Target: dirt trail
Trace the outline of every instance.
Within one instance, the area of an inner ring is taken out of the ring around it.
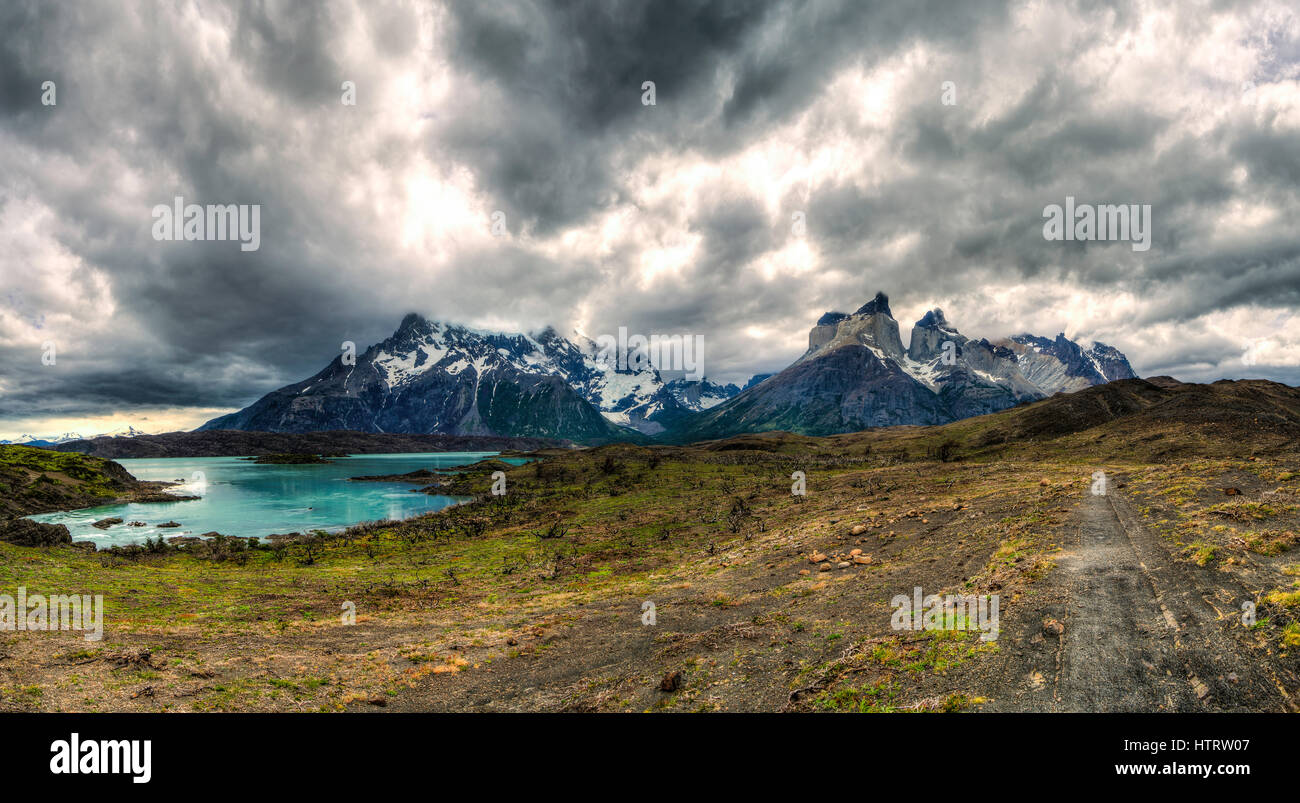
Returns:
[[[1085,496],[1051,581],[1058,593],[1042,614],[1047,621],[1057,617],[1065,629],[1059,637],[1033,638],[1040,646],[1019,659],[1018,670],[1040,680],[990,706],[987,710],[1087,712],[1287,711],[1291,705],[1287,692],[1254,650],[1232,630],[1240,627],[1240,602],[1253,596],[1235,585],[1230,576],[1215,577],[1174,559],[1166,545],[1142,525],[1123,496]]]

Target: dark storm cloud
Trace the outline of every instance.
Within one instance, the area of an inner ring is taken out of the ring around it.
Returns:
[[[942,302],[975,337],[1047,325],[1109,338],[1139,365],[1211,379],[1240,350],[1239,335],[1210,331],[1206,316],[1300,302],[1298,25],[1279,3],[1155,9],[1124,3],[1080,2],[1047,8],[1004,2],[687,2],[249,3],[4,3],[0,14],[0,225],[11,242],[0,292],[0,417],[35,417],[43,410],[84,414],[136,407],[232,407],[318,370],[347,339],[364,346],[389,334],[406,310],[518,328],[582,321],[588,330],[689,331],[709,335],[709,371],[732,379],[779,368],[803,349],[806,330],[824,309],[854,309],[879,289],[888,292],[905,331],[921,305]],[[1069,195],[1087,203],[1150,203],[1154,217],[1151,251],[1138,255],[1125,244],[1044,241],[1041,210]],[[261,204],[262,248],[242,253],[234,243],[155,243],[148,210],[179,195],[189,202]],[[1041,308],[1045,289],[1134,300],[1126,316]],[[40,342],[53,337],[66,356],[55,370],[39,365]],[[1291,378],[1299,356],[1282,359],[1256,373]],[[59,105],[40,105],[40,83],[57,81]],[[505,213],[506,236],[486,236],[493,210]],[[340,105],[340,83],[357,83],[357,107]],[[655,81],[657,105],[641,105],[642,82]],[[955,82],[957,103],[940,103],[941,82]],[[864,106],[860,97],[884,88],[889,100]],[[806,216],[803,238],[791,233],[791,214]],[[1153,27],[1160,47],[1141,47]]]
[[[542,233],[590,215],[620,193],[618,167],[629,151],[697,149],[713,158],[738,149],[813,103],[838,65],[885,56],[917,37],[930,37],[954,47],[969,39],[980,25],[1002,19],[1004,3],[870,3],[854,1],[813,3],[705,2],[701,0],[609,3],[592,0],[580,3],[468,3],[449,6],[453,19],[446,36],[452,57],[483,90],[439,132],[440,142],[474,165],[484,186]],[[641,105],[643,82],[655,82],[656,106]]]

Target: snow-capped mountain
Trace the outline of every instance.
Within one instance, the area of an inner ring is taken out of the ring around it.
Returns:
[[[307,381],[275,391],[244,410],[209,422],[200,428],[298,432],[325,429],[354,429],[366,431],[557,437],[586,442],[626,437],[625,426],[652,435],[692,411],[706,409],[739,392],[739,388],[702,381],[668,380],[652,366],[620,369],[601,360],[595,341],[580,335],[569,341],[551,328],[532,334],[493,332],[428,320],[411,313],[393,336],[356,357],[355,365],[345,365],[341,358]]]
[[[1067,392],[1119,379],[1134,378],[1135,374],[1124,355],[1116,349],[1103,343],[1093,343],[1087,349],[1059,334],[1054,341],[1028,334],[1020,334],[1007,339],[1001,343],[1014,351],[1024,374],[1046,393]]]
[[[784,429],[811,434],[829,434],[897,424],[935,424],[984,413],[1134,374],[1123,354],[1099,342],[1085,349],[1060,335],[1054,342],[1025,334],[994,343],[965,337],[936,308],[916,323],[905,348],[886,296],[881,293],[853,313],[826,312],[810,332],[808,351],[782,373],[751,378],[745,389],[689,379],[647,365],[618,367],[588,336],[562,337],[552,327],[532,334],[483,331],[408,314],[395,334],[347,363],[340,357],[311,379],[274,391],[243,410],[208,422],[200,428],[282,432],[333,430],[549,437],[592,442],[660,435],[676,440],[718,437],[745,432]]]
[[[24,434],[13,440],[0,440],[0,444],[23,445],[38,447],[46,447],[69,441],[80,440],[81,436],[76,433],[69,432],[56,436],[35,436],[28,434]]]
[[[130,438],[150,434],[129,425],[124,429],[118,429],[110,432],[102,433],[86,438],[88,440],[96,438]]]
[[[133,437],[148,434],[129,425],[126,429],[117,430],[110,433],[104,433],[85,438],[76,432],[67,432],[57,436],[49,436],[41,437],[25,434],[13,440],[0,440],[0,444],[26,445],[40,447],[47,447],[67,442],[103,437]]]
[[[538,337],[539,345],[551,359],[553,369],[614,423],[652,435],[673,427],[690,413],[706,410],[736,395],[741,390],[733,384],[721,385],[703,379],[696,381],[687,379],[678,372],[661,371],[652,365],[618,367],[617,362],[602,358],[597,342],[576,332],[573,341],[565,340],[549,328]]]
[[[17,445],[46,446],[51,445],[50,441],[28,434],[23,434],[17,438],[10,440],[6,440],[0,439],[0,445]]]
[[[45,442],[45,439],[28,434],[24,434],[15,439],[9,440],[0,440],[0,444],[17,445],[27,445],[35,441],[40,441]]]
[[[855,431],[875,426],[936,424],[995,411],[1058,393],[1135,375],[1122,353],[1100,342],[1084,349],[1060,335],[1055,342],[1025,334],[997,343],[967,338],[948,322],[940,309],[932,310],[913,326],[909,347],[904,347],[886,295],[882,293],[853,313],[827,312],[810,331],[808,351],[779,374],[749,386],[733,399],[692,418],[674,437],[683,440],[724,437],[738,433],[781,429],[816,435]]]
[[[243,410],[208,421],[200,430],[227,429],[278,432],[300,432],[330,430],[549,437],[592,442],[621,438],[625,431],[609,422],[559,374],[543,343],[553,338],[553,332],[533,336],[482,331],[452,324],[429,321],[417,314],[406,315],[395,334],[346,363],[341,354],[316,376],[274,391]]]

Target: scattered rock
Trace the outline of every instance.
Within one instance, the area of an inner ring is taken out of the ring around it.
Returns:
[[[858,548],[855,548],[850,551],[849,556],[856,556],[862,554],[862,549]]]
[[[856,555],[852,557],[853,564],[864,565],[868,565],[872,563],[872,557],[869,555]]]
[[[819,564],[818,569],[819,572],[826,572],[831,570],[832,568],[829,562]]]
[[[850,567],[852,565],[847,561],[842,561],[837,564],[837,567],[842,569]]]
[[[810,563],[820,563],[828,560],[828,557],[823,553],[818,552],[814,552],[808,559]]]
[[[91,525],[99,529],[105,530],[114,525],[121,524],[123,523],[123,519],[119,517],[109,517],[95,522]]]
[[[1242,492],[1237,488],[1233,487],[1223,488],[1223,493],[1227,496],[1234,496],[1241,495]]]
[[[127,523],[127,526],[132,527],[142,527],[147,526],[146,522],[140,521],[132,521]]]
[[[1043,629],[1044,635],[1055,636],[1059,637],[1064,634],[1065,629],[1064,625],[1059,620],[1053,619],[1049,619],[1044,622]]]
[[[851,535],[859,535],[865,532],[867,528],[866,525],[860,524],[856,524],[851,529]]]
[[[799,570],[799,575],[804,576],[806,576],[810,574],[810,570],[806,569],[803,569]]]
[[[380,707],[386,707],[387,703],[387,698],[381,695],[375,695],[367,700],[368,704]]]
[[[665,675],[659,684],[660,691],[670,693],[678,690],[682,686],[683,675],[682,671],[676,670]]]
[[[174,521],[170,521],[157,525],[158,528],[177,528],[181,526],[181,524]]]

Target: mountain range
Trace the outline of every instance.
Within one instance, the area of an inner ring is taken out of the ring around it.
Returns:
[[[581,335],[570,341],[549,328],[533,335],[484,331],[407,314],[393,336],[367,349],[349,364],[341,354],[314,377],[269,393],[246,409],[205,423],[199,430],[227,429],[284,432],[339,430],[392,433],[434,433],[557,438],[589,443],[631,439],[659,433],[691,412],[705,409],[740,392],[738,387],[667,377],[654,367],[624,368],[603,364],[595,343]]]
[[[882,426],[939,424],[992,412],[1066,392],[1136,376],[1122,352],[1099,342],[1085,348],[1059,334],[1055,340],[1024,334],[993,342],[967,338],[948,322],[941,309],[930,310],[913,326],[908,347],[904,347],[886,295],[880,293],[853,313],[826,312],[810,330],[808,350],[787,369],[752,386],[725,403],[693,417],[675,433],[676,440],[704,440],[757,431],[783,430],[810,435],[828,435]]]
[[[140,430],[135,429],[132,425],[127,428],[99,434],[86,438],[77,433],[69,432],[54,436],[36,436],[28,434],[24,434],[12,440],[0,440],[0,445],[22,445],[45,448],[68,442],[98,438],[135,437],[148,434]]]
[[[670,441],[698,440],[779,429],[817,436],[901,424],[939,424],[1135,375],[1122,352],[1099,342],[1085,348],[1059,334],[1053,341],[1026,333],[994,342],[966,338],[935,308],[916,323],[905,348],[886,296],[881,292],[853,313],[826,312],[810,330],[808,350],[783,372],[753,377],[744,387],[692,379],[651,366],[622,366],[603,359],[595,342],[579,333],[567,339],[550,327],[534,334],[493,332],[407,315],[393,335],[349,360],[340,355],[313,377],[271,392],[243,410],[208,421],[200,429],[295,433],[338,430],[384,433],[433,433],[556,438],[588,443],[657,438]]]

